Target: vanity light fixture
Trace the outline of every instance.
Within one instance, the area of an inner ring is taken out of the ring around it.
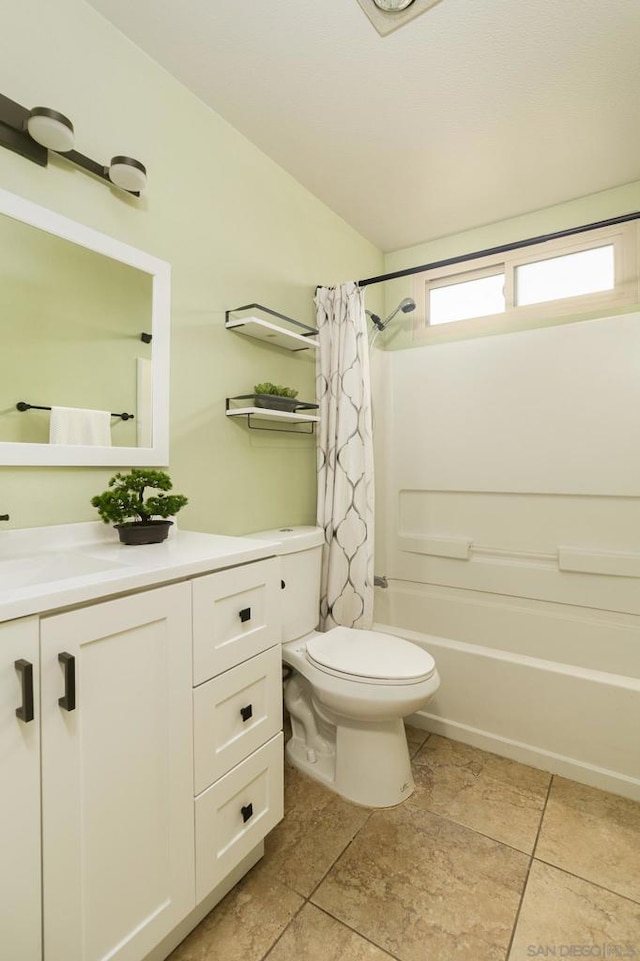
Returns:
[[[59,153],[69,152],[74,146],[74,128],[70,120],[62,114],[49,108],[41,107],[35,107],[29,113],[26,126],[28,134],[38,143],[44,147]]]
[[[141,162],[126,156],[120,155],[112,158],[110,166],[108,170],[108,175],[111,182],[125,191],[139,195],[146,185],[146,168]]]
[[[147,181],[146,168],[141,162],[128,156],[118,155],[112,158],[109,166],[104,166],[74,150],[74,128],[72,122],[62,113],[47,107],[26,108],[0,94],[0,145],[4,146],[42,166],[48,165],[48,151],[57,153],[103,180],[135,196],[139,196],[146,186]]]

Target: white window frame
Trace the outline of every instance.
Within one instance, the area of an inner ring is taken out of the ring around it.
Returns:
[[[571,316],[633,305],[640,302],[639,266],[637,251],[638,222],[624,224],[595,229],[587,233],[554,239],[502,254],[472,260],[456,265],[431,269],[414,275],[413,294],[417,306],[414,332],[417,337],[433,335],[437,331],[440,339],[447,336],[441,332],[448,330],[455,336],[463,336],[483,332],[500,332],[530,327],[542,321],[566,322]],[[535,304],[519,306],[514,304],[516,268],[523,265],[609,245],[614,246],[614,289],[569,297]],[[431,289],[502,273],[505,275],[505,311],[495,314],[431,325],[429,321],[429,294]]]

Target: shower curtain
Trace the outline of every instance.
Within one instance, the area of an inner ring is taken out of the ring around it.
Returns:
[[[318,288],[315,299],[320,348],[316,353],[316,375],[320,422],[318,426],[318,493],[317,522],[325,531],[321,588],[321,628],[325,630],[338,625],[369,629],[373,619],[374,496],[373,450],[368,339],[363,291],[353,281],[336,288]]]

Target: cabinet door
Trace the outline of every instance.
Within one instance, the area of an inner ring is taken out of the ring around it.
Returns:
[[[37,961],[41,956],[40,775],[38,627],[37,617],[0,624],[0,955],[12,961]]]
[[[191,706],[191,645],[190,584],[183,583],[105,602],[41,620],[44,953],[48,961],[139,961],[195,906],[193,802],[193,760]]]

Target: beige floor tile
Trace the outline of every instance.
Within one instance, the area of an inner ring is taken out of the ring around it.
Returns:
[[[402,961],[504,961],[526,876],[529,859],[521,853],[441,818],[407,804],[374,813],[313,895],[312,901]]]
[[[408,803],[441,815],[527,853],[532,853],[550,781],[549,774],[456,741],[432,735],[413,759],[412,763],[416,788]]]
[[[312,905],[308,903],[290,924],[265,961],[392,961],[391,956]]]
[[[536,851],[536,857],[625,896],[640,902],[640,803],[636,802],[561,778],[554,779]]]
[[[508,961],[522,961],[534,957],[640,958],[640,906],[630,901],[540,862],[534,860]]]
[[[318,808],[324,806],[329,798],[337,795],[331,791],[326,786],[303,773],[285,760],[284,771],[284,806],[286,815],[297,809]]]
[[[308,897],[372,812],[367,809],[351,804],[333,792],[287,765],[285,769],[285,819],[266,837],[265,848],[264,869],[304,897]]]
[[[303,903],[303,899],[287,887],[276,881],[262,869],[260,861],[210,913],[201,923],[178,947],[166,961],[260,961],[272,946]]]
[[[406,734],[410,757],[413,757],[429,737],[431,735],[426,731],[405,723],[405,728]]]

